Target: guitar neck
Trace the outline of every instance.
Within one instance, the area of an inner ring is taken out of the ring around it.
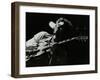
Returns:
[[[57,43],[57,44],[61,44],[72,41],[73,40],[87,40],[88,38],[88,36],[77,36],[79,37],[74,37],[70,39],[64,40]]]

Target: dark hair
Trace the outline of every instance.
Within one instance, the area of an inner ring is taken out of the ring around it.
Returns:
[[[73,31],[74,33],[72,22],[71,24],[71,20],[70,22],[69,20],[65,18],[61,18],[58,22],[64,22],[64,25],[61,25],[60,28],[59,26],[57,31],[56,34],[56,39],[54,40],[59,41],[63,40],[73,37]]]

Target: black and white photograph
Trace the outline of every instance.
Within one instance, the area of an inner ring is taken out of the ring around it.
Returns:
[[[14,2],[13,4],[12,2],[12,54],[11,58],[12,64],[12,76],[15,77],[31,77],[48,76],[63,75],[78,74],[93,73],[97,73],[97,7],[90,6],[68,5],[47,4],[37,3],[18,2]]]
[[[81,15],[57,14],[38,13],[32,13],[26,12],[26,67],[43,66],[47,66],[72,65],[89,64],[89,25],[90,27],[89,20],[89,15]]]

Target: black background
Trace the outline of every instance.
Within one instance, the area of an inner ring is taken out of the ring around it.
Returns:
[[[51,34],[52,34],[53,30],[49,27],[49,23],[50,21],[57,22],[55,21],[61,17],[68,19],[70,21],[71,21],[72,24],[74,29],[73,30],[74,33],[73,36],[84,36],[84,35],[89,37],[89,15],[78,15],[74,14],[76,15],[71,14],[73,15],[69,14],[57,14],[41,13],[34,13],[26,12],[26,41],[30,39],[37,33],[41,31],[46,31]],[[69,61],[65,64],[70,65],[85,64],[89,64],[89,38],[86,42],[82,41],[74,41],[67,44],[67,48],[68,54],[67,61]],[[47,66],[47,65],[40,63],[42,64],[31,64],[34,62],[30,61],[31,62],[27,63],[27,67],[40,66]],[[43,58],[44,60],[42,61],[47,61],[45,60],[47,59]]]

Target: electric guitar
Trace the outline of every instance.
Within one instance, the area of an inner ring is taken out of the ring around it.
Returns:
[[[30,54],[26,56],[26,61],[29,61],[32,57],[36,57],[41,55],[45,53],[45,52],[49,52],[51,47],[52,47],[57,44],[61,44],[75,40],[82,40],[86,41],[88,38],[88,36],[77,36],[79,37],[74,37],[69,39],[58,42],[50,43],[49,45],[39,46],[38,46],[36,50],[26,50],[26,53]]]

